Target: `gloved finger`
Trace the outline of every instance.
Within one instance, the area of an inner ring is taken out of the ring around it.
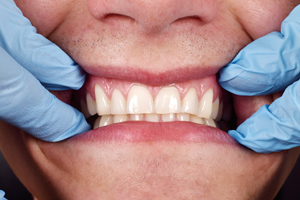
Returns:
[[[231,129],[228,133],[233,137],[241,144],[255,151],[260,153],[264,153],[277,152],[283,150],[290,149],[294,147],[300,146],[300,124],[299,126],[300,118],[300,82],[297,81],[286,89],[283,95],[272,103],[270,106],[266,105],[261,107],[258,111],[239,126],[236,131]]]
[[[0,56],[2,59],[0,67],[0,119],[21,129],[34,136],[42,140],[56,142],[70,137],[77,134],[90,130],[90,126],[86,121],[82,113],[69,105],[66,104],[59,100],[41,85],[39,81],[29,72],[21,66],[0,47]]]
[[[0,200],[8,200],[4,197],[5,193],[5,192],[1,190],[0,191]]]
[[[283,22],[281,28],[281,33],[275,32],[269,34],[263,37],[258,39],[251,43],[239,52],[232,62],[220,70],[220,75],[219,82],[221,86],[232,93],[244,96],[263,95],[272,93],[283,90],[289,85],[300,78],[300,39],[300,6],[297,6]]]
[[[36,29],[31,24],[29,20],[25,18],[20,10],[16,5],[13,0],[0,0],[0,47],[4,48],[20,65],[24,67],[40,81],[47,89],[52,90],[78,89],[83,85],[85,78],[85,73],[70,57],[57,46],[41,35],[37,33]]]

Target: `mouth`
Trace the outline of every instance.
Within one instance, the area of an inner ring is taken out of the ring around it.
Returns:
[[[82,141],[112,141],[143,142],[167,140],[167,141],[188,142],[209,142],[235,145],[239,145],[228,135],[227,131],[235,126],[236,119],[232,110],[232,101],[230,95],[223,90],[219,85],[217,81],[216,75],[213,75],[198,79],[158,86],[153,86],[139,83],[88,75],[84,87],[76,93],[81,98],[75,105],[84,115],[94,129],[71,138]]]

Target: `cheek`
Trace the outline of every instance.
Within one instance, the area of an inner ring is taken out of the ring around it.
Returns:
[[[70,11],[72,7],[71,5],[72,5],[73,0],[15,0],[15,2],[19,8],[20,8],[24,15],[26,17],[31,21],[32,25],[36,27],[38,32],[39,33],[47,37],[51,32],[55,30],[58,25],[62,23],[64,19]]]
[[[281,23],[288,15],[292,10],[293,8],[297,6],[300,2],[299,0],[263,0],[265,1],[258,0],[248,1],[239,1],[239,3],[232,3],[236,16],[245,30],[246,30],[252,39],[256,39],[274,31],[280,31]]]

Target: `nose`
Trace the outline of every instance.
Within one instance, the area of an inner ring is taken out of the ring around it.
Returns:
[[[215,19],[218,13],[219,1],[217,0],[87,0],[87,3],[89,11],[94,17],[100,20],[106,17],[111,16],[120,16],[132,19],[145,29],[149,31],[161,31],[167,28],[173,23],[182,19],[192,19],[197,20],[203,24],[208,23]]]

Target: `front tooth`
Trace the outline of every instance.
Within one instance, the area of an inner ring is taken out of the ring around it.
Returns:
[[[175,114],[171,113],[167,114],[163,114],[162,113],[161,118],[163,122],[168,122],[175,121]]]
[[[177,89],[173,87],[165,87],[161,89],[156,97],[155,102],[155,112],[158,114],[179,113],[180,113],[181,109],[181,104],[180,97],[179,93]]]
[[[113,116],[109,115],[105,115],[101,117],[99,127],[101,127],[109,125],[113,123]]]
[[[97,111],[98,115],[106,115],[110,114],[110,102],[103,90],[100,86],[96,84],[95,87],[95,95],[97,106]]]
[[[218,115],[219,110],[219,106],[220,102],[219,104],[220,100],[219,102],[219,96],[215,101],[212,106],[212,114],[211,115],[212,119],[216,119]]]
[[[159,116],[160,115],[156,114],[152,113],[154,114],[145,114],[146,121],[153,122],[159,122]]]
[[[127,115],[114,115],[113,123],[114,121],[114,123],[118,123],[122,122],[127,121],[128,117]]]
[[[86,98],[87,106],[88,111],[91,116],[95,115],[97,113],[97,109],[96,102],[92,99],[91,95],[87,92]]]
[[[85,118],[89,118],[91,116],[88,110],[86,102],[82,99],[80,101],[81,111],[85,117]]]
[[[134,115],[130,115],[130,119],[134,121],[142,121],[143,119],[143,114],[132,114]]]
[[[180,113],[176,115],[178,116],[177,117],[178,121],[190,121],[190,114],[186,113]]]
[[[126,101],[121,92],[117,89],[116,88],[113,92],[111,100],[111,114],[125,114],[127,113],[126,106]]]
[[[101,117],[98,117],[95,121],[93,129],[96,129],[100,127],[100,123]]]
[[[204,119],[204,124],[209,126],[217,128],[215,127],[217,127],[216,124],[213,119],[209,118],[211,119]]]
[[[204,95],[201,100],[199,104],[199,111],[197,116],[203,118],[211,118],[212,111],[213,91],[212,89],[209,89]]]
[[[192,122],[200,124],[204,124],[204,123],[203,119],[198,117],[194,115],[191,115],[191,120],[190,118],[191,122]]]
[[[128,94],[127,103],[127,112],[131,114],[154,113],[153,112],[153,100],[152,96],[147,88],[140,86],[134,85],[136,86],[132,86]]]
[[[197,115],[197,114],[199,110],[199,101],[197,93],[195,89],[193,88],[191,88],[186,95],[183,100],[183,103],[181,112],[183,113],[187,113]]]

